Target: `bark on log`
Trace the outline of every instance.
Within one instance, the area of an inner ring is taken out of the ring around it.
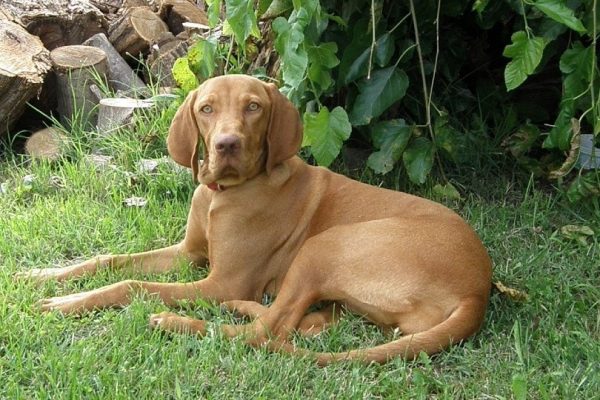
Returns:
[[[95,47],[104,51],[107,57],[108,63],[108,76],[110,85],[116,92],[118,90],[137,93],[143,93],[147,91],[147,87],[144,83],[123,59],[112,45],[104,34],[100,33],[93,36],[82,44]]]
[[[74,44],[79,44],[94,34],[106,31],[107,23],[103,14],[87,0],[3,0],[0,4],[0,14],[4,14],[7,19],[24,27],[30,33],[39,37],[47,49],[52,50],[57,47]]]
[[[159,14],[164,21],[166,21],[171,32],[176,35],[184,31],[183,23],[186,22],[196,23],[204,25],[208,25],[208,19],[205,12],[187,0],[164,0],[161,4]]]
[[[136,7],[146,7],[150,8],[154,12],[158,11],[159,7],[157,3],[157,1],[161,1],[159,0],[123,0],[122,7],[124,9],[126,9]]]
[[[122,6],[124,0],[90,0],[90,3],[96,7],[101,11],[106,14],[116,14]]]
[[[100,101],[97,128],[98,132],[102,135],[108,135],[114,131],[131,123],[134,117],[136,111],[152,107],[154,102],[128,98],[105,98]]]
[[[146,54],[151,44],[158,40],[162,34],[168,31],[167,25],[155,14],[148,7],[134,7],[126,11],[124,15],[120,18],[110,27],[109,34],[109,39],[117,51],[127,60],[127,56],[137,58],[142,54]]]
[[[0,94],[0,136],[6,133],[13,125],[23,112],[27,101],[38,94],[41,89],[46,74],[51,68],[49,53],[38,38],[29,34],[25,29],[14,23],[7,21],[0,21]]]
[[[93,123],[95,110],[97,104],[96,97],[89,88],[99,79],[106,79],[107,71],[107,56],[101,49],[89,46],[75,45],[77,46],[67,46],[55,49],[50,54],[57,78],[58,111],[64,122],[68,123],[75,118],[81,118],[82,124]]]
[[[182,39],[174,37],[172,34],[166,34],[152,48],[151,53],[148,58],[149,71],[153,80],[159,83],[160,86],[169,86],[167,87],[177,86],[172,74],[172,68],[175,62],[178,58],[186,56],[189,43]]]

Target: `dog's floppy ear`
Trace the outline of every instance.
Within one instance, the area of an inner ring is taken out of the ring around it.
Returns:
[[[172,158],[179,164],[192,169],[194,182],[197,180],[198,164],[198,145],[200,134],[196,121],[193,108],[198,92],[195,90],[189,94],[176,113],[171,123],[167,140],[167,145],[168,151]]]
[[[266,165],[266,171],[269,175],[273,168],[277,165],[295,155],[300,148],[302,140],[302,125],[299,113],[295,107],[278,89],[274,84],[269,83],[267,86],[271,102],[271,106],[270,119],[267,134],[267,141],[268,153]]]

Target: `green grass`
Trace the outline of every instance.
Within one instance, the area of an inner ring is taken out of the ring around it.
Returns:
[[[598,244],[599,210],[580,209],[566,203],[559,194],[516,179],[488,175],[486,179],[466,185],[462,200],[447,203],[470,221],[484,241],[494,261],[494,279],[529,293],[528,302],[516,302],[494,291],[483,330],[471,340],[433,357],[411,362],[396,359],[384,366],[341,363],[318,369],[310,360],[249,348],[239,340],[226,340],[213,330],[204,338],[164,334],[148,329],[148,315],[167,309],[159,301],[141,296],[125,309],[95,312],[79,317],[65,317],[55,313],[40,314],[34,304],[41,298],[90,289],[131,277],[142,278],[130,272],[106,272],[86,279],[59,284],[50,282],[39,287],[12,279],[14,273],[36,267],[63,265],[101,253],[133,252],[165,246],[181,240],[193,186],[189,173],[164,164],[154,173],[138,172],[136,161],[163,155],[166,124],[173,110],[108,139],[90,136],[79,130],[72,134],[75,145],[66,158],[54,163],[35,162],[9,154],[0,164],[0,181],[7,189],[0,200],[0,399],[48,399],[276,398],[295,399],[327,398],[346,399],[381,398],[511,398],[596,399],[600,390],[600,253]],[[337,327],[313,339],[296,339],[302,346],[325,351],[362,347],[390,339],[355,315],[346,315]],[[216,322],[240,322],[214,305],[184,304],[180,312]],[[183,264],[176,272],[142,279],[184,281],[201,278],[205,272]],[[582,243],[561,235],[560,227],[570,224],[590,226],[597,233]],[[84,159],[93,150],[114,156],[113,167],[96,168]],[[126,207],[122,201],[131,196],[145,197],[149,203],[143,208]],[[35,174],[32,185],[23,184],[24,175]],[[363,174],[370,183],[380,184],[379,177]],[[431,190],[419,189],[422,195],[431,196]],[[463,184],[473,178],[462,174]]]

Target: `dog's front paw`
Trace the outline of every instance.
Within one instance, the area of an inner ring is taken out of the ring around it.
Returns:
[[[68,275],[68,271],[64,268],[35,268],[23,272],[19,272],[14,275],[17,280],[25,280],[40,283],[50,280],[62,280]]]
[[[178,315],[170,312],[163,312],[158,314],[154,314],[150,316],[149,324],[151,328],[164,330],[165,331],[180,333],[193,333],[202,335],[206,332],[205,321],[195,319]]]
[[[90,293],[79,293],[63,296],[44,299],[40,300],[36,304],[40,310],[44,312],[59,311],[64,314],[78,314],[90,308]]]

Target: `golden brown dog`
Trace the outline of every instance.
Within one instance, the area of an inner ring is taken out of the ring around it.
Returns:
[[[298,111],[274,86],[246,76],[232,75],[210,79],[190,94],[175,116],[169,132],[168,149],[175,161],[191,169],[201,184],[194,193],[185,237],[181,243],[154,251],[128,255],[102,256],[65,268],[34,269],[25,274],[32,279],[65,279],[95,272],[99,269],[128,267],[148,272],[166,271],[174,267],[179,257],[201,265],[208,261],[210,270],[207,278],[193,283],[157,283],[129,280],[87,292],[41,300],[41,309],[69,313],[128,304],[137,292],[147,292],[158,296],[168,305],[176,305],[178,300],[201,298],[221,302],[227,307],[254,318],[253,322],[243,325],[225,325],[220,328],[228,337],[244,334],[248,342],[255,345],[266,344],[273,349],[312,355],[321,365],[336,360],[358,359],[368,362],[384,362],[395,356],[414,358],[420,351],[435,353],[474,334],[482,324],[490,292],[491,266],[486,250],[472,229],[454,212],[439,204],[407,194],[378,188],[354,181],[323,168],[309,166],[295,155],[301,145],[302,129]],[[342,305],[384,328],[397,328],[404,334],[399,339],[371,348],[333,354],[308,352],[294,348],[287,340],[291,332],[316,333],[335,322],[334,304]],[[161,313],[150,317],[151,326],[170,331],[205,333],[205,322],[168,313]],[[277,296],[269,308],[258,303],[266,292]],[[331,302],[323,310],[307,313],[309,307],[318,302]],[[203,162],[198,164],[198,149],[201,145],[204,153]]]

